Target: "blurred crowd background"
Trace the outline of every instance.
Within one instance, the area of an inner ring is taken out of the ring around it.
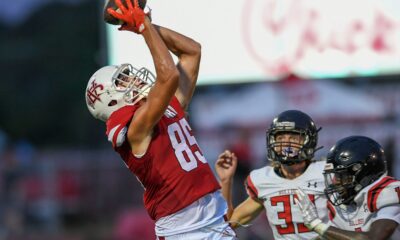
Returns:
[[[85,0],[14,0],[0,2],[0,126],[0,239],[48,240],[116,240],[155,239],[152,222],[143,208],[141,186],[112,149],[106,138],[103,123],[93,119],[87,110],[84,97],[84,92],[88,79],[95,70],[108,63],[106,28],[101,19],[103,1]],[[337,139],[356,134],[369,136],[380,142],[386,150],[390,174],[400,179],[400,68],[389,73],[349,74],[342,76],[310,77],[294,73],[285,68],[276,78],[263,81],[244,78],[237,83],[203,84],[198,87],[189,110],[189,118],[200,146],[212,166],[221,150],[231,149],[239,156],[239,162],[234,189],[236,205],[247,197],[243,185],[244,180],[251,170],[269,164],[266,155],[265,132],[274,116],[287,109],[299,109],[309,114],[321,128],[319,145],[324,146],[317,154],[317,159],[321,159]],[[271,239],[272,233],[262,213],[251,226],[238,232],[241,239]],[[400,32],[400,25],[398,19],[391,26]],[[394,58],[400,66],[400,50]]]

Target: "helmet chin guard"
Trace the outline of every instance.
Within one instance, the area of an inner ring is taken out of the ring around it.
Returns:
[[[147,96],[156,79],[154,75],[150,71],[145,68],[137,69],[129,64],[123,64],[116,66],[106,66],[100,69],[93,74],[88,83],[85,94],[87,107],[89,111],[94,117],[103,121],[107,121],[112,112],[126,105],[133,105],[135,104]]]

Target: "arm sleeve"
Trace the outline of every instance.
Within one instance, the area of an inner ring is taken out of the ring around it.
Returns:
[[[375,221],[381,219],[389,219],[394,221],[400,224],[400,205],[393,205],[391,206],[387,206],[382,208],[378,211],[376,216]]]
[[[114,148],[122,146],[126,139],[126,135],[128,128],[125,126],[121,126],[119,125],[113,128],[112,128],[108,135],[108,140],[113,144]]]
[[[253,199],[259,200],[258,199],[258,192],[250,176],[251,175],[249,175],[246,180],[245,183],[245,187],[248,195]]]

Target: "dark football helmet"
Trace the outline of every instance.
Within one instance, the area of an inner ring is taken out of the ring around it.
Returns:
[[[281,164],[291,164],[312,159],[317,149],[318,133],[321,128],[317,128],[313,120],[306,114],[297,110],[289,110],[281,113],[273,120],[270,127],[267,131],[266,137],[267,145],[267,156],[270,161],[275,161]],[[277,138],[278,135],[284,133],[292,133],[300,135],[304,141],[301,143],[295,143],[286,141],[282,141]]]
[[[330,202],[336,206],[343,204],[350,205],[353,201],[355,196],[365,187],[369,185],[381,177],[387,170],[385,157],[383,148],[375,141],[367,137],[361,136],[351,136],[340,140],[331,148],[327,156],[327,163],[324,170],[325,184],[326,186],[325,193]]]

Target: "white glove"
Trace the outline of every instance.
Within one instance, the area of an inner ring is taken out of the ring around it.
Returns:
[[[328,228],[328,225],[323,223],[319,218],[318,215],[317,210],[315,206],[310,200],[307,194],[299,188],[296,190],[297,198],[296,197],[295,200],[299,207],[302,213],[304,223],[307,228],[316,232],[320,235],[322,236]]]

